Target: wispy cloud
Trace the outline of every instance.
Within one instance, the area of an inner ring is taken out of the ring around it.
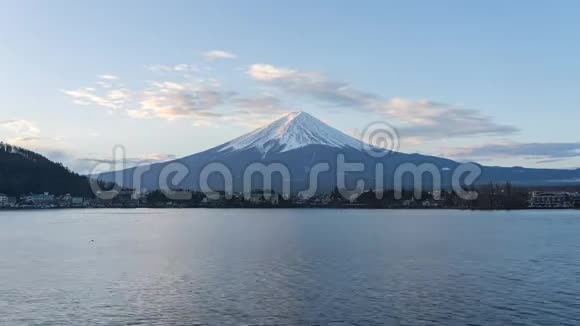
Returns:
[[[27,120],[19,119],[14,119],[12,120],[6,120],[0,121],[0,128],[4,129],[12,133],[16,134],[20,136],[32,136],[36,135],[40,133],[40,131],[36,124]]]
[[[148,164],[161,162],[175,159],[178,157],[174,154],[160,153],[147,153],[149,154],[144,154],[133,157],[128,157],[124,160],[126,164],[131,165]],[[84,157],[77,160],[81,161],[94,164],[110,164],[112,167],[116,162],[115,160],[111,159],[92,157]]]
[[[210,60],[231,59],[235,59],[237,56],[233,53],[222,50],[209,50],[211,51],[206,51],[201,54],[207,59]]]
[[[90,87],[68,90],[62,92],[72,98],[74,103],[80,105],[90,105],[103,108],[112,111],[124,111],[129,117],[143,119],[156,118],[171,120],[186,118],[204,119],[222,116],[215,110],[232,94],[220,90],[218,85],[210,81],[206,82],[200,81],[152,81],[147,88],[140,90],[132,90],[122,87],[102,87],[98,88]]]
[[[390,121],[394,120],[398,122],[402,136],[408,138],[428,140],[434,137],[454,137],[478,135],[504,135],[516,132],[517,128],[495,122],[491,117],[485,115],[478,110],[468,109],[455,105],[428,100],[409,99],[398,97],[386,98],[377,94],[356,89],[347,83],[334,80],[323,74],[314,72],[308,72],[265,64],[255,64],[250,66],[247,72],[249,76],[255,80],[293,95],[302,96],[335,106],[346,108],[367,113],[374,113],[385,116]]]
[[[30,136],[25,136],[23,137],[19,137],[11,138],[7,141],[12,144],[27,147],[25,146],[30,146],[35,145],[39,143],[43,143],[45,144],[48,142],[58,142],[62,140],[61,138],[56,137],[52,137]]]
[[[199,118],[218,117],[222,115],[214,111],[219,105],[223,103],[228,94],[207,86],[184,83],[166,82],[154,82],[149,89],[144,92],[140,110],[138,110],[139,114],[171,120],[188,117]]]
[[[256,95],[246,89],[247,94],[238,94],[233,91],[224,90],[220,82],[213,77],[201,78],[192,78],[190,73],[198,68],[192,64],[160,65],[148,66],[153,71],[172,72],[171,79],[150,81],[146,88],[133,90],[113,85],[115,80],[99,81],[107,84],[97,88],[89,87],[63,91],[76,103],[82,105],[94,105],[113,111],[122,110],[132,118],[147,119],[156,118],[170,120],[189,118],[195,126],[209,126],[217,120],[240,121],[249,115],[253,116],[253,121],[266,121],[283,111],[291,111],[286,103],[289,99],[312,102],[307,104],[329,109],[340,109],[371,114],[391,122],[398,127],[402,137],[417,143],[444,138],[453,138],[470,136],[509,135],[518,131],[517,127],[499,123],[479,110],[469,109],[462,106],[425,99],[414,99],[398,97],[390,97],[358,89],[347,83],[330,77],[323,73],[299,70],[262,63],[250,65],[246,71],[246,75],[269,90],[266,95]],[[232,58],[236,55],[220,50],[214,50],[203,53],[209,58]]]
[[[307,72],[265,64],[254,64],[249,67],[247,72],[249,76],[255,80],[293,94],[305,96],[338,106],[365,108],[378,99],[378,97],[370,93],[355,89],[346,83],[331,79],[323,74],[315,72]]]
[[[445,155],[457,158],[477,159],[484,158],[521,158],[531,160],[535,160],[539,163],[548,163],[571,158],[580,157],[580,142],[544,143],[526,143],[504,142],[502,143],[493,143],[468,147],[447,148],[443,150]]]
[[[101,79],[108,80],[118,80],[119,78],[118,76],[109,74],[105,74],[97,76]]]
[[[112,110],[117,110],[122,108],[130,101],[131,97],[130,91],[128,89],[124,88],[105,90],[100,93],[99,94],[97,89],[89,87],[70,90],[63,90],[62,92],[72,98],[74,103],[80,105],[92,105]]]
[[[147,66],[148,69],[154,72],[173,72],[177,73],[190,72],[195,72],[200,70],[197,66],[189,64],[177,64],[175,65],[151,65]]]
[[[137,119],[162,119],[167,120],[188,119],[192,120],[192,125],[198,127],[205,127],[214,126],[218,120],[237,121],[237,124],[242,124],[243,118],[250,119],[252,123],[263,121],[273,115],[278,115],[287,110],[280,99],[269,95],[249,95],[243,96],[231,91],[224,90],[220,82],[213,77],[197,78],[190,78],[189,73],[194,69],[193,65],[181,64],[177,65],[159,65],[149,66],[148,69],[157,72],[171,72],[172,76],[165,76],[165,80],[157,80],[149,81],[144,89],[131,89],[117,86],[113,83],[97,81],[97,86],[66,90],[62,92],[73,99],[73,103],[81,105],[90,105],[106,109],[110,112],[125,112],[129,117]]]
[[[478,135],[506,135],[515,133],[519,130],[513,126],[496,123],[491,117],[483,115],[480,111],[467,109],[449,104],[436,102],[428,100],[417,100],[401,98],[396,97],[386,100],[373,103],[372,108],[389,117],[394,118],[402,122],[399,131],[402,137],[409,137],[426,140],[426,139],[460,137]]]

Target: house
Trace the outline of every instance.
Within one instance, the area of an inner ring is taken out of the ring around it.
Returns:
[[[9,206],[9,200],[8,196],[4,194],[0,194],[0,207],[5,207]]]
[[[529,205],[530,208],[572,208],[574,205],[574,200],[572,195],[566,192],[545,192],[535,191],[530,194]]]

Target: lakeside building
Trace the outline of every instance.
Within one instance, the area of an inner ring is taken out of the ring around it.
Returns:
[[[30,194],[22,196],[18,200],[14,197],[6,197],[6,199],[0,194],[0,207],[29,208],[54,208],[52,207],[69,208],[74,207],[78,208],[91,206],[90,201],[82,197],[74,197],[69,194],[67,194],[60,196],[56,196],[48,193],[36,194]]]
[[[69,194],[65,194],[65,195],[58,197],[57,202],[58,200],[58,206],[64,208],[79,208],[86,207],[90,206],[90,202],[86,199],[82,197],[74,197]]]
[[[9,204],[9,199],[7,195],[3,194],[0,193],[0,207],[7,207]]]
[[[46,192],[42,194],[30,194],[22,197],[21,200],[23,202],[30,205],[42,207],[46,207],[51,206],[55,204],[55,196]]]
[[[529,208],[570,208],[574,207],[574,196],[567,192],[546,192],[536,191],[531,193],[529,203]]]

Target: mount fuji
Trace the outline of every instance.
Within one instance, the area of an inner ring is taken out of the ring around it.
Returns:
[[[419,164],[428,163],[433,164],[441,173],[441,179],[444,186],[450,185],[452,173],[461,163],[440,157],[392,152],[380,157],[369,155],[368,148],[377,149],[326,124],[305,112],[293,112],[283,116],[266,126],[253,131],[214,148],[175,160],[151,165],[139,168],[145,173],[136,173],[136,167],[114,172],[103,173],[95,177],[103,181],[114,182],[123,186],[151,190],[163,188],[160,184],[159,179],[171,180],[171,173],[162,170],[175,163],[187,169],[187,176],[169,187],[173,189],[200,189],[200,173],[208,164],[217,163],[225,165],[231,173],[235,191],[241,191],[244,172],[249,165],[256,162],[264,164],[281,163],[290,171],[290,184],[292,193],[307,189],[310,181],[310,171],[317,163],[328,163],[328,171],[317,174],[318,192],[327,192],[337,187],[337,175],[343,174],[347,187],[354,187],[357,180],[364,180],[367,188],[383,187],[392,189],[393,175],[397,167],[405,163]],[[482,173],[477,180],[477,184],[510,182],[522,185],[551,185],[580,183],[580,170],[530,169],[519,167],[495,167],[478,165]],[[344,161],[348,163],[362,163],[365,171],[351,172],[338,172],[337,156],[344,155]],[[216,190],[224,188],[224,177],[214,172],[207,178],[209,186]],[[281,191],[282,179],[280,175],[272,174],[272,190]],[[263,183],[259,176],[251,178],[253,189],[262,189]],[[378,163],[382,164],[383,180],[377,180],[375,169]],[[412,179],[406,180],[405,184],[412,185]],[[429,183],[431,179],[426,177],[424,182]],[[139,180],[134,180],[135,175],[140,175]]]

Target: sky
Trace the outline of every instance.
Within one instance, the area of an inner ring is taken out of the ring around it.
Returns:
[[[109,1],[82,2],[56,1],[0,1],[0,140],[40,152],[84,174],[94,165],[111,159],[114,147],[121,144],[130,162],[154,162],[185,156],[222,144],[291,111],[305,111],[345,133],[356,136],[370,124],[381,120],[399,131],[399,151],[443,156],[461,161],[475,161],[487,165],[563,168],[580,168],[580,4],[576,1],[243,1]]]

